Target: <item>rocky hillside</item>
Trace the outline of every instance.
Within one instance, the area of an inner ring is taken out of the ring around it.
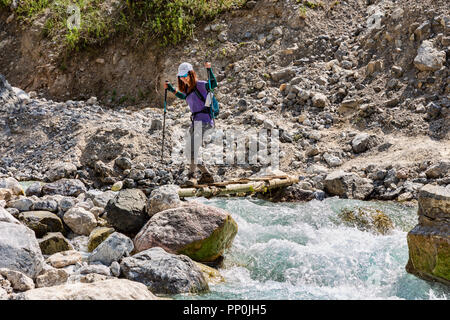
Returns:
[[[20,23],[10,11],[1,12],[0,71],[12,85],[26,90],[22,93],[0,80],[0,95],[2,130],[0,134],[0,174],[23,180],[53,181],[63,177],[78,177],[88,186],[109,188],[112,184],[121,181],[125,187],[141,186],[149,191],[156,185],[169,182],[182,183],[184,168],[170,163],[160,164],[162,110],[154,107],[162,106],[162,82],[167,79],[174,83],[178,63],[190,61],[203,77],[207,76],[202,67],[205,61],[211,61],[219,82],[217,95],[222,107],[217,126],[220,130],[280,129],[280,170],[299,175],[302,181],[291,189],[286,199],[309,199],[322,193],[360,199],[409,200],[417,198],[417,191],[426,183],[450,185],[449,82],[450,20],[447,1],[321,1],[249,1],[242,7],[223,14],[195,28],[194,39],[161,49],[149,45],[144,49],[128,49],[122,34],[99,47],[74,53],[72,59],[61,69],[48,53],[54,48],[48,40],[41,38],[37,22],[17,28]],[[185,102],[177,101],[170,95],[166,126],[167,148],[177,147],[181,135],[190,123]],[[215,173],[223,179],[254,174],[263,169],[260,165],[214,167]],[[126,98],[144,91],[144,83],[148,94],[144,100]]]

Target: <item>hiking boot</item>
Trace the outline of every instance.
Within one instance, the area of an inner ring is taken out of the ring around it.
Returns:
[[[199,184],[209,184],[217,182],[213,175],[212,175],[209,173],[202,173],[202,174],[199,180],[198,181]]]

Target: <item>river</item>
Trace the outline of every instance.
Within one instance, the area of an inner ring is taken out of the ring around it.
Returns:
[[[375,299],[449,299],[450,290],[443,285],[436,283],[432,284],[407,273],[404,269],[408,259],[407,232],[417,224],[417,206],[408,206],[393,202],[368,202],[356,200],[339,199],[335,197],[319,201],[315,200],[303,203],[273,203],[261,200],[248,198],[218,198],[209,200],[202,198],[197,199],[204,203],[225,209],[231,213],[238,225],[239,229],[232,246],[225,254],[224,265],[219,270],[226,282],[211,284],[209,293],[197,295],[182,294],[174,296],[175,299],[256,299],[260,300],[271,299],[293,300],[322,299],[354,300]],[[344,224],[337,216],[342,208],[355,208],[359,206],[377,208],[386,213],[394,223],[394,230],[385,236],[361,230]]]

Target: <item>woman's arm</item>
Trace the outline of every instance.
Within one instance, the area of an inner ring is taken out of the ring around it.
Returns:
[[[186,99],[186,95],[183,93],[177,90],[169,83],[168,86],[168,90],[171,92],[175,93],[175,96],[179,98],[184,100]]]

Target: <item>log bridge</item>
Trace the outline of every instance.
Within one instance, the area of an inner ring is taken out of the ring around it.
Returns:
[[[292,176],[284,175],[282,176],[268,176],[245,178],[239,178],[227,181],[208,184],[189,186],[180,186],[178,193],[180,197],[204,197],[208,198],[212,197],[233,195],[236,196],[244,196],[248,194],[259,193],[259,192],[264,193],[272,189],[276,189],[289,186],[299,182],[298,176]]]

